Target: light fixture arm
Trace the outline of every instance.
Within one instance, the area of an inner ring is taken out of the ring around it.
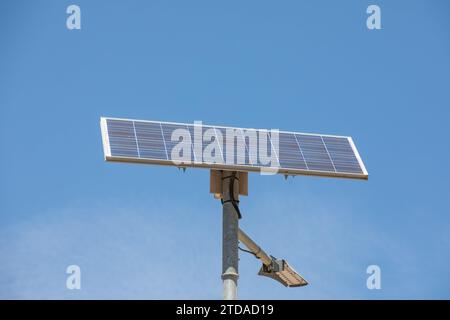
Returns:
[[[263,264],[258,274],[259,275],[268,277],[273,279],[288,287],[295,287],[304,286],[309,283],[301,276],[283,259],[278,259],[272,256],[270,256],[259,246],[243,231],[240,228],[238,231],[238,237],[239,241],[243,243],[255,256],[257,258],[261,260]]]
[[[264,250],[263,250],[241,229],[239,229],[238,233],[238,237],[239,241],[243,243],[255,256],[257,258],[261,260],[264,265],[269,266],[271,265],[272,261],[272,259],[268,256]]]

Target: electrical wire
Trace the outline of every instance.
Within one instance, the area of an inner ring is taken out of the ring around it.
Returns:
[[[234,171],[232,174],[232,180],[230,184],[230,196],[232,201],[231,201],[234,208],[238,215],[239,219],[242,217],[239,209],[238,204],[239,201],[234,199],[234,182],[236,178],[236,174]],[[239,182],[239,179],[238,180]]]
[[[243,218],[242,217],[238,206],[239,201],[234,198],[234,181],[237,179],[239,182],[239,178],[236,177],[236,173],[234,172],[232,172],[230,176],[223,177],[222,180],[229,178],[231,178],[231,180],[229,186],[230,186],[229,193],[230,199],[225,201],[224,202],[222,198],[221,201],[222,205],[227,202],[231,202],[237,214],[239,219]]]
[[[244,252],[251,254],[256,257],[257,257],[256,254],[251,251],[244,249],[239,246],[238,245],[238,249]]]

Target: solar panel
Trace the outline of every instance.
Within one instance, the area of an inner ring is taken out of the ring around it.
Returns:
[[[105,158],[107,161],[132,162],[167,165],[182,167],[198,167],[227,170],[255,172],[269,172],[291,175],[310,175],[364,179],[368,179],[368,174],[351,137],[300,133],[274,130],[251,129],[204,125],[200,123],[189,124],[110,118],[101,117],[101,127]]]

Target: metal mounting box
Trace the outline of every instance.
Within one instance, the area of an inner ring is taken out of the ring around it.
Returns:
[[[222,192],[222,173],[227,171],[217,170],[210,170],[210,193],[213,193],[215,198],[220,199]],[[239,194],[245,196],[249,195],[248,194],[248,172],[238,172],[237,176],[239,180]]]

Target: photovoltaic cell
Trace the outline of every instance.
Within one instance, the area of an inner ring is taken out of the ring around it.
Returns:
[[[217,169],[248,171],[257,171],[269,166],[268,162],[264,164],[258,154],[262,153],[263,140],[253,139],[260,136],[262,132],[268,132],[266,145],[266,153],[276,158],[278,162],[278,172],[284,174],[295,175],[299,174],[367,179],[368,174],[350,137],[298,133],[278,131],[278,148],[275,147],[276,138],[272,132],[263,130],[189,124],[107,118],[101,118],[101,125],[105,156],[107,161],[138,162],[157,164],[212,168]],[[183,139],[176,134],[178,129],[187,133],[189,148],[185,151],[191,154],[183,164],[175,164],[173,156],[178,160],[182,154],[172,154],[174,147],[180,144]],[[215,162],[204,158],[207,149],[212,150],[211,155],[221,161]],[[227,154],[228,145],[232,145],[234,152]],[[208,146],[213,142],[217,143],[215,149]],[[202,142],[198,150],[195,141]],[[251,154],[250,150],[256,150],[256,154]]]
[[[109,144],[112,155],[113,153],[115,156],[132,157],[139,157],[137,143],[133,126],[133,122],[127,121],[123,121],[120,120],[116,121],[108,121],[108,136],[112,138],[109,140]]]
[[[164,142],[161,131],[160,125],[157,123],[133,122],[136,135],[137,145],[139,153],[139,158],[150,159],[167,160],[167,157]]]
[[[294,134],[280,133],[279,136],[279,150],[280,166],[287,168],[297,168],[305,170],[308,170],[302,151],[300,150],[300,146]]]
[[[362,169],[354,152],[352,148],[349,143],[348,139],[344,138],[328,137],[323,137],[324,143],[327,149],[331,159],[334,165],[336,172],[342,172],[363,173]]]
[[[333,164],[329,154],[322,140],[322,136],[313,135],[296,134],[294,135],[297,140],[309,170],[315,170],[329,172],[335,172]]]

